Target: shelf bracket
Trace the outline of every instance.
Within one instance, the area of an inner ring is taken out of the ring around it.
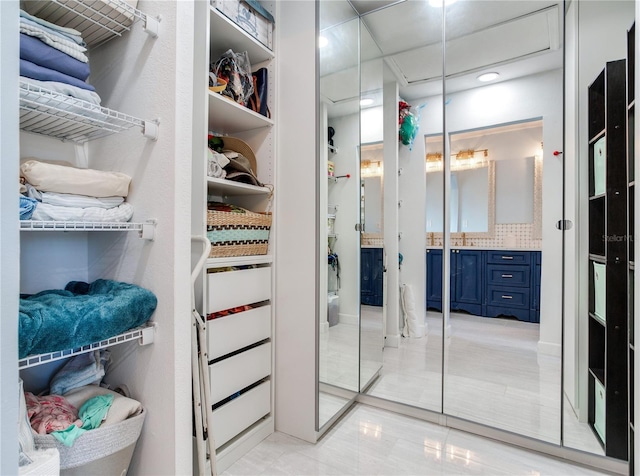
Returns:
[[[153,121],[143,121],[143,135],[148,138],[154,141],[158,141],[159,127],[160,121],[157,119]]]
[[[143,346],[151,344],[154,342],[154,337],[157,324],[154,322],[149,322],[146,327],[142,329],[142,334],[139,341],[139,345]]]
[[[155,230],[157,223],[157,219],[151,219],[146,221],[146,223],[142,224],[142,230],[139,231],[140,238],[151,241],[154,241],[155,235]]]
[[[151,38],[157,38],[159,35],[160,24],[161,20],[161,16],[152,17],[145,15],[144,30]]]

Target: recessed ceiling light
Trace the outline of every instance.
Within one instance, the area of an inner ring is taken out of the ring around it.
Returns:
[[[443,7],[443,2],[445,6],[450,5],[456,2],[458,0],[443,0],[433,0],[429,0],[429,5],[433,7]]]
[[[373,104],[374,100],[371,98],[362,98],[360,101],[360,106],[368,106],[372,104]]]
[[[486,82],[494,80],[499,77],[499,74],[495,72],[490,72],[482,74],[476,78],[482,82]]]
[[[322,48],[328,45],[329,42],[327,38],[323,36],[319,36],[318,41],[318,47],[321,48]]]

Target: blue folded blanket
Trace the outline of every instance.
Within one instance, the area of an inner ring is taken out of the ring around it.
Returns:
[[[59,50],[48,45],[35,37],[20,33],[20,58],[40,66],[51,69],[84,81],[88,78],[90,71],[89,64],[78,60]]]
[[[150,291],[129,283],[98,279],[91,284],[72,281],[62,290],[57,289],[44,291],[27,297],[21,297],[19,307],[19,359],[34,354],[46,353],[75,348],[106,339],[141,325],[150,319],[157,305],[157,297]]]
[[[20,76],[26,76],[26,77],[42,81],[56,81],[72,85],[84,89],[95,91],[95,88],[91,85],[74,77],[49,68],[46,68],[21,58],[20,61]]]

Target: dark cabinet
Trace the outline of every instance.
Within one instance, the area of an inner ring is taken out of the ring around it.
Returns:
[[[361,304],[376,306],[382,306],[383,302],[383,248],[361,248]]]
[[[463,310],[476,315],[482,315],[483,295],[483,251],[477,250],[451,250],[450,268],[451,272],[450,280],[451,310]],[[436,249],[428,249],[426,255],[427,274],[426,279],[426,308],[434,310],[442,311],[442,250]]]
[[[540,251],[466,250],[453,249],[451,253],[451,263],[450,290],[451,299],[450,310],[455,311],[465,311],[475,315],[488,317],[513,316],[523,321],[539,322],[541,255]],[[442,311],[442,249],[428,249],[426,253],[426,309]]]

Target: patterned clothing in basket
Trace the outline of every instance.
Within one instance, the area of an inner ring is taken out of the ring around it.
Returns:
[[[27,408],[27,413],[31,426],[36,433],[41,434],[48,434],[57,431],[66,430],[69,426],[74,425],[82,428],[82,422],[78,417],[78,411],[64,397],[53,395],[38,397],[29,392],[25,392],[25,396]]]

